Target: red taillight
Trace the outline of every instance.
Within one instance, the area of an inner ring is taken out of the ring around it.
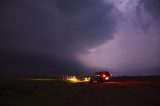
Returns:
[[[102,74],[102,77],[105,78],[106,78],[106,74]]]

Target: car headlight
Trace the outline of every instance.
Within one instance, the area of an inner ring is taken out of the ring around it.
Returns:
[[[106,77],[105,80],[109,80],[109,77]]]

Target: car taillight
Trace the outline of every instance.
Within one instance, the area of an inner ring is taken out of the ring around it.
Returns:
[[[106,74],[102,74],[102,78],[106,78]]]

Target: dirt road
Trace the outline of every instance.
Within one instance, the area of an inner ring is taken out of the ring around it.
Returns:
[[[137,82],[134,81],[130,82],[112,82],[104,83],[89,85],[87,90],[85,92],[85,98],[76,105],[83,106],[160,106],[160,89],[159,85],[149,83]]]

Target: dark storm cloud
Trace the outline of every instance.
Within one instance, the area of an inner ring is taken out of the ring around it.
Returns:
[[[60,66],[68,69],[72,69],[75,65],[79,70],[82,66],[75,57],[75,53],[85,51],[86,48],[90,48],[98,45],[104,43],[104,42],[113,38],[112,34],[114,31],[116,22],[114,18],[114,14],[111,13],[114,8],[111,4],[105,3],[101,0],[28,0],[24,1],[20,0],[4,0],[1,5],[2,10],[1,15],[2,15],[1,20],[1,28],[0,47],[3,52],[10,51],[6,56],[7,57],[14,54],[15,58],[11,60],[7,59],[8,62],[4,64],[28,65],[28,62],[31,67],[31,64],[37,66],[37,65],[41,66],[45,65],[45,67],[50,67],[61,70]],[[56,64],[57,65],[46,65],[44,64]],[[24,54],[19,56],[18,57],[18,53]],[[3,54],[1,57],[4,57],[4,61],[6,59]],[[46,59],[42,59],[47,55],[48,55]],[[26,64],[27,58],[30,58]],[[41,63],[37,62],[39,61],[44,61]],[[37,54],[39,56],[33,56]],[[35,59],[32,57],[38,57]]]
[[[1,74],[7,76],[5,75],[14,76],[29,76],[27,75],[34,76],[36,75],[41,76],[45,76],[45,75],[49,76],[70,75],[82,75],[89,74],[86,72],[82,70],[87,70],[87,68],[86,68],[79,63],[75,61],[70,60],[66,60],[61,58],[54,57],[41,55],[27,54],[15,53],[17,54],[8,55],[4,54],[1,58],[0,62],[2,66],[0,68],[2,70],[6,69],[4,70],[6,71],[2,71]]]
[[[142,3],[144,7],[144,9],[146,9],[155,19],[159,19],[160,17],[160,1],[158,0],[141,0],[140,3]]]
[[[148,31],[153,25],[154,27],[156,22],[157,26],[159,24],[160,26],[160,6],[159,8],[160,4],[160,1],[158,0],[139,0],[138,5],[136,7],[136,14],[138,18],[137,19],[135,22],[137,25],[138,26],[144,30],[144,31]]]

